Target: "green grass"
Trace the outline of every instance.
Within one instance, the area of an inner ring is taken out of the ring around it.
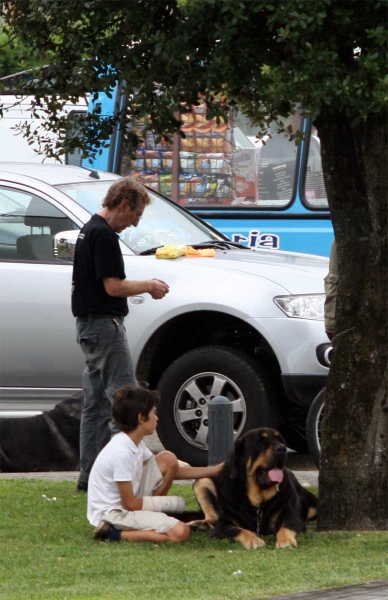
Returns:
[[[307,533],[298,537],[299,549],[276,550],[273,537],[267,538],[267,546],[263,549],[248,551],[230,541],[211,539],[207,532],[196,532],[183,544],[121,543],[95,542],[92,536],[93,528],[86,522],[86,495],[75,493],[75,482],[49,482],[34,480],[13,480],[1,479],[0,484],[1,527],[0,532],[0,596],[1,600],[18,599],[86,599],[187,600],[264,599],[275,595],[388,578],[387,548],[388,532],[360,533],[317,533],[312,523]],[[196,509],[196,503],[190,486],[174,486],[173,493],[186,496],[188,509]],[[49,498],[56,497],[57,501],[49,501],[42,497],[44,493]],[[232,574],[241,569],[242,575]]]

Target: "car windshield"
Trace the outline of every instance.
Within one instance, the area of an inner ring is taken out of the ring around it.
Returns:
[[[142,218],[136,228],[132,226],[128,228],[120,234],[121,240],[136,254],[146,253],[159,246],[172,244],[195,245],[226,240],[222,235],[215,232],[203,222],[197,219],[187,211],[148,190],[151,197],[151,204],[146,207]],[[112,181],[65,184],[55,186],[93,215],[101,210],[103,200]]]

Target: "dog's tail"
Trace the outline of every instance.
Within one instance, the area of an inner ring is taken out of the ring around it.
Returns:
[[[179,515],[173,515],[181,521],[185,523],[191,522],[192,521],[203,520],[205,516],[203,512],[201,511],[185,511]]]

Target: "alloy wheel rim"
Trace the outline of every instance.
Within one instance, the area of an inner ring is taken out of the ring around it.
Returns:
[[[175,398],[174,405],[174,417],[177,428],[184,439],[192,445],[203,450],[207,450],[208,422],[208,410],[209,402],[216,396],[224,396],[233,404],[233,418],[234,438],[237,438],[243,429],[246,421],[246,402],[240,389],[233,380],[222,374],[214,372],[202,372],[187,379],[180,388]]]

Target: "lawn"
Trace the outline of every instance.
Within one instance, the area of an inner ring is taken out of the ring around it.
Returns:
[[[248,551],[230,541],[211,539],[207,532],[195,532],[185,544],[119,543],[95,542],[85,516],[86,495],[75,493],[75,482],[50,482],[34,480],[0,480],[0,499],[2,526],[0,532],[0,596],[2,600],[19,599],[86,599],[187,600],[264,599],[275,595],[388,578],[388,564],[387,560],[388,532],[360,533],[316,533],[314,524],[310,525],[307,533],[299,537],[299,547],[295,549],[276,550],[273,538],[268,538],[266,548],[253,551]],[[197,506],[190,486],[174,486],[173,493],[186,496],[191,510]]]

